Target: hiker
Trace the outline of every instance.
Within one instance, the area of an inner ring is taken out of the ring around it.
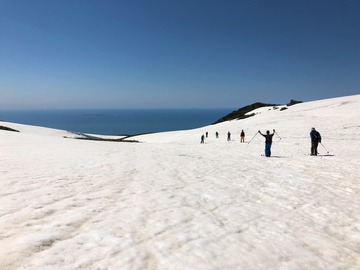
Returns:
[[[266,131],[266,134],[262,134],[260,130],[257,132],[260,133],[264,138],[265,136],[265,155],[266,157],[270,157],[271,155],[271,148],[273,135],[275,134],[275,129],[273,129],[273,133],[271,135],[269,130]]]
[[[218,137],[219,139],[219,133],[217,132],[215,134],[217,139]]]
[[[242,129],[240,136],[240,142],[243,143],[245,139],[245,133]]]
[[[318,152],[317,150],[319,142],[320,144],[321,142],[321,136],[319,132],[313,127],[310,133],[311,143],[311,155],[317,156]]]
[[[203,134],[201,137],[201,144],[204,144],[205,136]]]
[[[231,135],[230,130],[227,134],[227,141],[231,141]]]
[[[206,138],[208,138],[208,132],[206,132]]]

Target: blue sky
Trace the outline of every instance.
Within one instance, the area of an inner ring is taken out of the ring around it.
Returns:
[[[276,103],[286,103],[291,99],[307,101],[360,93],[360,1],[356,0],[243,0],[232,1],[194,0],[127,0],[0,0],[0,109],[87,108],[237,108],[258,101]]]

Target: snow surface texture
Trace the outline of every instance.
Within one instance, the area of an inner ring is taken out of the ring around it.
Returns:
[[[134,138],[144,143],[122,143],[76,140],[68,137],[77,137],[64,131],[0,122],[1,125],[17,129],[20,133],[0,130],[0,269],[360,269],[360,164],[359,159],[360,143],[360,95],[297,104],[283,111],[271,108],[259,108],[254,117],[222,123],[197,129],[138,136]],[[276,129],[271,158],[262,157],[264,150],[264,138],[257,134],[250,144],[240,143],[239,135],[242,128],[246,133],[246,142],[250,141],[258,130]],[[319,144],[320,157],[309,156],[310,146],[309,131],[314,126],[321,133],[326,150]],[[200,144],[200,137],[207,131],[209,135],[204,144]],[[232,133],[232,142],[225,141],[228,130]],[[221,138],[214,138],[217,130]]]

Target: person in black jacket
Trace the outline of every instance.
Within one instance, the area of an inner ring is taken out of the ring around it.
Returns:
[[[227,134],[227,141],[231,141],[231,135],[230,130]]]
[[[240,141],[242,144],[245,140],[245,134],[244,130],[242,130],[240,136]]]
[[[266,157],[270,157],[271,155],[271,151],[272,139],[275,133],[275,129],[274,129],[272,134],[271,135],[269,130],[266,131],[266,134],[262,134],[260,130],[258,131],[261,135],[265,137],[265,155]]]
[[[318,154],[317,147],[318,149],[318,144],[321,143],[321,136],[319,132],[314,128],[313,127],[310,133],[311,143],[311,155],[312,155],[316,156]]]
[[[205,136],[203,134],[201,137],[201,144],[202,144],[206,143],[203,141],[205,140]]]

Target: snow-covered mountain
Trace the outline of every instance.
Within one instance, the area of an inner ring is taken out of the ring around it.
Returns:
[[[0,130],[0,269],[360,269],[360,190],[359,177],[360,95],[297,104],[283,111],[272,107],[258,109],[255,116],[241,120],[235,120],[192,130],[159,133],[133,137],[142,144],[75,140],[70,138],[78,136],[64,131],[4,122],[0,124],[20,131],[19,133]],[[263,158],[264,138],[256,132],[276,129],[272,148],[273,158]],[[317,157],[310,156],[310,141],[309,134],[311,127],[316,127],[323,139]],[[246,133],[246,143],[240,143],[239,135],[242,128]],[[210,136],[200,145],[200,138],[206,131]],[[230,130],[233,140],[227,141],[226,134]],[[215,131],[220,133],[220,138],[215,138]]]

